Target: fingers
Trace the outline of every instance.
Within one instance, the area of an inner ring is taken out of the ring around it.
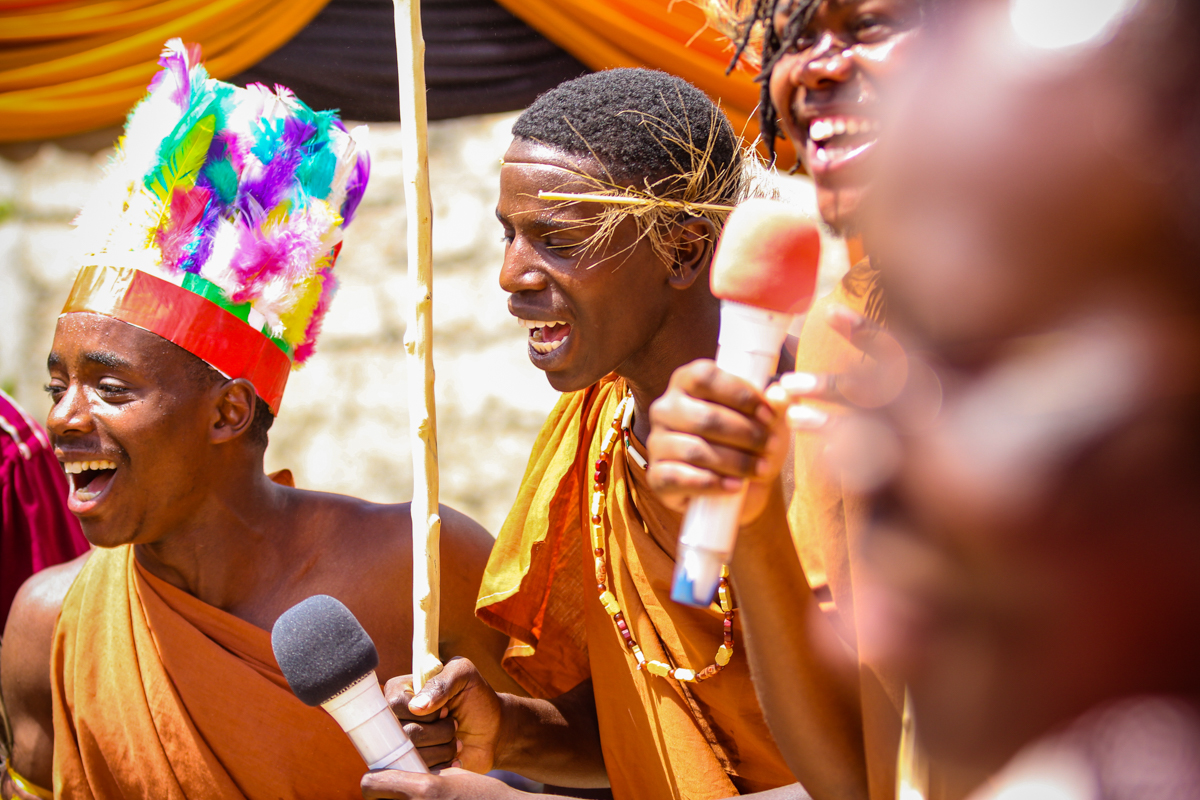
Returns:
[[[468,659],[452,659],[439,674],[425,682],[420,692],[407,701],[407,708],[412,714],[427,715],[442,709],[448,701],[461,692],[471,683],[475,673],[475,666]],[[409,685],[411,690],[411,680]]]
[[[419,714],[410,707],[413,699],[412,680],[411,674],[391,679],[385,684],[384,691],[385,696],[395,715],[402,721],[430,722],[444,718],[448,715],[448,709],[444,707],[429,713]]]
[[[432,798],[440,795],[437,791],[439,778],[428,774],[413,773],[396,770],[378,770],[365,774],[360,784],[363,797],[369,800],[416,800],[416,798]]]
[[[477,775],[455,768],[448,768],[433,774],[414,773],[385,769],[366,773],[361,781],[360,786],[364,798],[368,800],[449,800],[456,798],[479,800],[510,798],[518,793],[499,781],[486,776]]]
[[[758,389],[748,382],[717,367],[716,362],[710,359],[702,359],[690,363],[676,370],[672,375],[668,392],[673,389],[693,398],[722,406],[747,418],[758,419],[767,426],[774,420],[774,415]]]
[[[408,723],[403,726],[404,732],[417,748],[419,753],[426,764],[432,767],[448,765],[457,758],[462,749],[462,742],[455,736],[458,726],[455,720],[448,718],[431,723]]]

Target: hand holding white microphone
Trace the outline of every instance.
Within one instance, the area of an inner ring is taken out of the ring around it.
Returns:
[[[720,240],[711,271],[712,292],[721,299],[721,325],[716,366],[762,389],[777,369],[780,350],[795,316],[806,312],[813,299],[820,258],[820,238],[815,223],[798,208],[776,201],[752,198],[732,213]],[[701,608],[712,604],[724,565],[728,563],[735,545],[745,488],[735,494],[699,496],[689,503],[678,543],[672,600]]]
[[[370,770],[385,768],[424,773],[430,772],[404,732],[384,696],[375,672],[379,659],[374,643],[351,612],[340,601],[325,595],[315,595],[292,607],[277,620],[272,630],[272,647],[277,661],[289,685],[300,700],[310,706],[321,706],[333,717],[348,735]]]

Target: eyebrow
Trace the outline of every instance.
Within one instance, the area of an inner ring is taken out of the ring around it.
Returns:
[[[512,217],[521,216],[524,223],[541,230],[573,230],[587,224],[586,220],[568,219],[560,218],[539,209],[532,209],[528,210],[515,212]],[[503,224],[511,224],[510,218],[505,216],[497,208],[496,213],[497,219]]]
[[[133,365],[128,361],[109,351],[88,351],[83,355],[86,361],[116,369],[131,369]]]

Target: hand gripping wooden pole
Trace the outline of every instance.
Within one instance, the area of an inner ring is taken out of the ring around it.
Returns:
[[[419,0],[394,0],[396,42],[399,73],[399,104],[402,129],[404,183],[407,215],[407,251],[410,312],[404,338],[408,376],[408,401],[413,462],[414,488],[411,506],[413,554],[413,618],[412,671],[415,691],[443,668],[438,653],[440,597],[440,545],[439,488],[432,350],[432,215],[428,171],[426,88]]]

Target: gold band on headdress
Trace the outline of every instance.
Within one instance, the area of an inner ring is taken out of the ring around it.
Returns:
[[[136,269],[125,267],[90,265],[81,269],[61,314],[84,312],[104,315],[152,332],[192,353],[228,377],[248,379],[273,413],[278,413],[291,365],[290,357],[275,341],[229,311],[198,293]]]

